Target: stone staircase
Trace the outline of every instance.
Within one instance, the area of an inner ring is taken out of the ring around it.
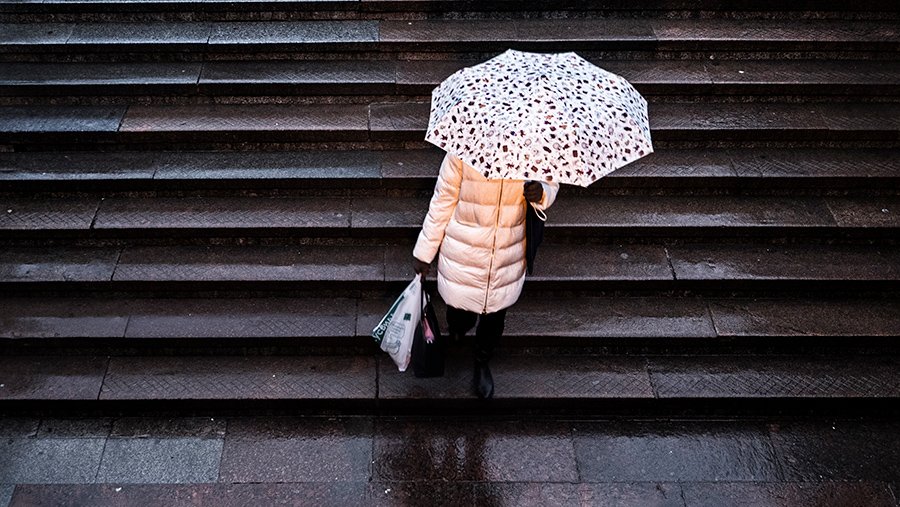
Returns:
[[[900,5],[880,0],[775,3],[654,0],[606,3],[596,10],[571,1],[510,2],[361,0],[254,2],[0,0],[0,410],[5,413],[244,412],[251,410],[363,413],[498,411],[652,414],[896,410],[900,387],[900,247]],[[420,380],[399,372],[370,339],[370,330],[411,277],[411,250],[429,201],[442,153],[423,141],[431,89],[451,72],[509,49],[575,52],[629,79],[648,100],[656,153],[586,188],[564,187],[549,215],[547,236],[521,301],[511,309],[495,370],[496,399],[487,407],[469,393],[470,361],[465,350],[453,351],[446,379]]]

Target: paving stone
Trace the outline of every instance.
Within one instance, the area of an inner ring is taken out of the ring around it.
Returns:
[[[900,380],[897,376],[898,360],[889,356],[855,356],[843,357],[837,362],[827,357],[789,356],[780,355],[767,357],[746,356],[662,357],[652,357],[649,363],[650,379],[659,398],[724,398],[728,399],[771,398],[775,399],[796,398],[892,398],[900,396]]]
[[[25,417],[10,417],[0,417],[0,437],[8,438],[9,437],[32,437],[36,435],[40,424],[40,419]]]
[[[4,282],[59,282],[106,281],[111,278],[119,253],[118,249],[99,247],[65,247],[61,246],[52,249],[19,247],[6,247],[0,256],[0,279]]]
[[[27,439],[12,438],[0,440],[0,483],[14,484],[31,483],[41,484],[50,483],[89,483],[94,482],[105,444],[105,438],[31,438]],[[14,498],[12,505],[17,505],[20,500]]]
[[[11,400],[93,400],[97,399],[107,366],[107,357],[79,356],[60,357],[56,356],[0,356],[0,399]]]
[[[874,246],[853,246],[831,245],[819,248],[812,248],[802,245],[686,245],[666,247],[678,280],[787,280],[791,279],[810,280],[896,280],[900,275],[900,253],[890,248]]]
[[[225,437],[226,429],[226,419],[213,417],[125,417],[114,420],[109,436],[123,438],[185,438],[208,439],[221,439]]]
[[[843,227],[858,227],[862,228],[885,227],[900,228],[900,197],[893,196],[874,196],[863,198],[827,198],[826,201],[838,224]]]
[[[68,40],[72,33],[72,25],[59,23],[4,23],[0,25],[0,41],[3,45],[24,44],[32,45],[43,44],[63,44]]]
[[[835,20],[798,20],[694,19],[660,19],[650,21],[660,50],[696,49],[712,42],[721,50],[758,47],[763,46],[783,51],[794,49],[821,51],[836,47],[846,50],[853,48],[865,50],[896,49],[897,28],[886,22]]]
[[[828,208],[820,197],[800,197],[782,198],[735,196],[708,196],[696,197],[655,196],[606,196],[602,198],[590,197],[562,199],[547,211],[547,227],[599,227],[622,228],[684,228],[688,230],[704,228],[822,227],[834,225],[834,220]]]
[[[29,153],[0,153],[0,181],[45,180],[60,180],[64,181],[116,179],[151,179],[156,169],[156,154],[145,152],[37,152]]]
[[[141,507],[158,507],[200,505],[212,505],[227,507],[242,507],[250,505],[293,505],[297,503],[315,505],[341,507],[349,505],[365,505],[367,497],[366,483],[349,483],[345,482],[329,483],[308,483],[258,484],[69,484],[47,486],[19,485],[12,505],[115,505]]]
[[[327,134],[329,140],[368,140],[368,124],[365,106],[348,104],[287,105],[279,104],[219,104],[214,105],[158,106],[131,106],[121,124],[120,132],[132,133],[132,137],[145,136],[152,133],[155,139],[184,141],[187,134],[212,136],[213,140],[226,140],[238,135],[244,141],[250,133],[266,133],[265,140],[273,141],[279,133],[286,135],[294,142],[315,139]]]
[[[0,485],[0,507],[7,507],[10,503],[15,487],[15,485]]]
[[[894,85],[900,77],[900,67],[894,63],[859,60],[839,61],[796,60],[786,61],[757,61],[743,60],[737,61],[717,60],[704,63],[711,81],[719,85],[735,85],[735,89],[761,90],[766,88],[801,87],[813,94],[847,93],[849,87],[857,85]]]
[[[123,106],[1,106],[0,111],[0,132],[7,136],[16,133],[52,133],[66,132],[70,133],[97,132],[115,132],[118,128],[127,109]]]
[[[589,400],[613,398],[652,398],[653,394],[644,358],[617,356],[560,356],[549,357],[519,356],[499,357],[492,361],[491,369],[495,382],[495,399],[561,400],[576,399]],[[379,359],[379,398],[387,400],[434,399],[468,399],[476,397],[471,388],[472,370],[471,357],[456,357],[448,358],[444,377],[439,379],[420,379],[406,373],[400,373],[385,355]]]
[[[754,140],[769,139],[779,140],[807,138],[812,135],[823,136],[830,129],[823,118],[823,107],[817,104],[741,103],[730,103],[716,104],[713,111],[710,104],[696,103],[651,103],[648,107],[651,130],[657,131],[653,139],[680,140],[701,136],[705,139],[715,138],[729,139],[752,134]]]
[[[722,299],[710,301],[709,308],[719,336],[893,336],[900,327],[900,301],[885,299],[791,299]]]
[[[309,198],[265,197],[248,197],[114,197],[106,198],[100,205],[94,225],[94,229],[121,229],[125,230],[146,229],[170,230],[177,229],[203,229],[220,230],[284,228],[315,229],[348,228],[350,224],[350,203],[348,199],[315,197]]]
[[[518,336],[627,337],[712,337],[717,336],[704,301],[694,299],[626,297],[620,298],[599,298],[555,299],[522,297],[509,311],[504,335]]]
[[[135,313],[131,315],[126,336],[130,338],[217,338],[284,337],[289,338],[322,337],[347,338],[355,335],[356,315],[356,301],[349,299],[242,298],[189,299],[183,298],[161,299],[156,298],[137,303]]]
[[[113,22],[83,23],[73,24],[72,33],[66,44],[102,44],[108,46],[112,46],[136,44],[160,44],[169,50],[186,45],[205,45],[209,39],[212,28],[209,23],[197,22],[153,22],[149,23],[131,22],[124,23]]]
[[[885,483],[867,482],[713,482],[691,482],[682,484],[685,506],[690,507],[710,507],[726,505],[741,505],[749,507],[764,507],[778,505],[789,505],[797,507],[831,505],[865,505],[875,507],[893,507],[895,504]]]
[[[89,229],[100,201],[97,197],[34,198],[19,198],[13,197],[4,199],[3,208],[0,212],[0,230],[21,230],[25,231],[48,230],[82,230]]]
[[[73,338],[94,337],[114,338],[124,336],[128,315],[118,300],[67,298],[28,298],[3,299],[0,305],[0,338],[48,338],[69,337]]]
[[[279,356],[275,357],[257,356],[186,356],[164,357],[145,356],[141,357],[112,357],[99,399],[136,400],[253,400],[257,399],[328,400],[369,400],[375,397],[375,371],[373,358],[358,356]]]
[[[450,482],[436,481],[425,483],[412,481],[394,482],[369,482],[366,501],[368,505],[381,506],[412,505],[454,506],[461,505],[482,505],[474,502],[474,483],[462,482]]]
[[[742,177],[778,178],[783,177],[818,179],[830,178],[871,177],[892,177],[896,175],[897,161],[900,154],[895,150],[861,149],[850,150],[846,149],[755,149],[751,150],[732,150],[731,155],[737,174]]]
[[[277,44],[356,44],[376,42],[379,34],[379,22],[369,20],[331,21],[291,21],[287,22],[265,21],[247,21],[231,23],[218,23],[213,26],[209,41],[210,49],[218,49],[221,44],[250,49],[256,44],[272,45]]]
[[[594,505],[602,506],[623,505],[638,505],[650,507],[684,507],[680,486],[676,483],[635,482],[631,483],[579,483],[575,484],[557,483],[494,483],[475,483],[475,505],[517,506],[526,505]]]
[[[655,37],[649,22],[641,19],[611,18],[605,19],[526,19],[515,22],[516,26],[517,41],[525,42],[538,41],[554,41],[568,43],[583,41],[592,41],[603,42],[598,47],[614,47],[615,43],[628,44],[628,48],[637,48],[636,42],[652,43]]]
[[[130,85],[140,86],[173,84],[196,85],[202,64],[193,62],[109,63],[17,63],[0,63],[0,85],[5,86],[18,85],[65,86],[66,88],[90,85],[96,87],[107,87],[112,90]]]
[[[700,93],[711,89],[712,81],[705,67],[706,63],[701,60],[645,60],[618,61],[598,59],[588,59],[594,64],[608,71],[623,77],[637,89],[642,95],[651,94],[661,94],[667,91],[677,90],[681,93],[695,92]],[[677,85],[677,89],[670,86]]]
[[[52,418],[45,418],[40,421],[40,427],[36,436],[40,438],[106,438],[110,433],[110,429],[112,425],[112,419],[107,417],[100,417],[98,418],[72,418],[68,419]]]
[[[395,47],[404,47],[417,48],[420,52],[424,47],[430,48],[439,43],[452,44],[459,48],[460,44],[483,42],[513,42],[518,40],[519,36],[516,22],[511,20],[386,20],[379,22],[379,41],[383,44],[388,43]]]
[[[232,483],[249,482],[368,481],[372,459],[372,424],[370,418],[347,418],[335,419],[292,417],[280,418],[243,418],[229,419],[219,480]]]
[[[355,60],[349,61],[296,61],[238,62],[210,62],[205,65],[199,81],[200,90],[210,90],[248,93],[277,93],[282,91],[296,93],[301,90],[311,93],[332,94],[393,94],[395,90],[396,69],[394,62]]]
[[[457,420],[439,420],[427,419],[377,420],[374,447],[374,479],[382,481],[454,481],[539,482],[543,481],[562,482],[577,482],[574,451],[567,424],[531,421]]]
[[[763,425],[749,422],[706,421],[702,422],[652,422],[634,421],[620,422],[612,422],[575,424],[574,441],[582,482],[684,481],[780,481],[779,471],[774,450]]]
[[[97,477],[97,482],[146,483],[180,483],[213,482],[217,479],[223,443],[223,439],[171,438],[108,438]]]
[[[159,167],[154,177],[161,180],[205,180],[246,179],[263,180],[267,179],[304,180],[320,179],[329,180],[340,180],[342,185],[357,179],[375,179],[380,176],[378,160],[372,152],[362,151],[303,151],[299,152],[275,151],[254,151],[250,152],[164,152],[159,154]]]
[[[333,247],[298,245],[294,247],[279,246],[153,247],[126,248],[123,252],[114,276],[114,281],[226,281],[230,280],[253,281],[380,281],[384,279],[384,260],[381,248]],[[172,257],[180,260],[178,264],[171,264]]]
[[[896,421],[888,420],[832,420],[834,421],[804,420],[778,422],[770,425],[771,436],[786,480],[811,481],[895,481],[900,473],[900,462],[897,458],[900,447],[900,427]]]
[[[428,124],[430,105],[426,103],[406,102],[408,103],[377,103],[369,105],[369,127],[372,140],[408,140],[423,137]]]

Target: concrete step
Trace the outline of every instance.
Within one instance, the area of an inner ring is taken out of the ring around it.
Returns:
[[[430,197],[396,197],[383,195],[375,197],[84,197],[6,198],[0,220],[0,239],[34,238],[129,238],[274,237],[417,238],[428,208]],[[896,238],[900,224],[900,196],[846,197],[792,196],[788,197],[724,196],[613,195],[564,197],[547,212],[547,240],[567,238],[752,238],[812,237],[830,240],[843,238]]]
[[[900,35],[893,20],[849,20],[823,19],[793,20],[749,19],[635,19],[599,18],[593,19],[367,20],[196,22],[136,22],[6,23],[0,29],[6,35],[0,46],[0,52],[8,60],[19,54],[39,53],[64,55],[108,52],[157,53],[188,52],[202,54],[317,52],[483,52],[503,51],[511,46],[523,50],[556,51],[625,51],[655,53],[702,52],[788,52],[835,53],[858,57],[900,50]]]
[[[179,192],[218,190],[269,192],[303,191],[318,192],[326,190],[376,193],[386,190],[416,190],[431,192],[444,152],[434,149],[387,151],[334,151],[318,150],[290,151],[174,152],[164,151],[100,152],[84,151],[0,153],[0,180],[6,192],[122,192],[163,191],[175,196]],[[898,187],[900,149],[780,149],[764,148],[742,149],[659,149],[654,153],[610,174],[586,189],[570,186],[563,187],[564,196],[603,195],[623,190],[669,192],[714,189],[757,194],[790,191],[794,194],[827,193],[856,193],[870,196]]]
[[[24,146],[40,144],[41,148],[89,143],[108,145],[165,147],[175,149],[197,149],[198,145],[235,146],[245,143],[423,142],[430,107],[428,103],[377,103],[373,104],[280,105],[276,104],[246,105],[150,106],[0,106],[0,137],[5,145]],[[835,142],[878,142],[896,144],[900,139],[900,104],[843,103],[833,104],[802,104],[772,103],[760,104],[656,103],[648,108],[654,142],[688,143]]]
[[[680,354],[890,353],[900,332],[900,300],[893,298],[776,297],[760,298],[680,297],[547,297],[531,292],[530,285],[518,302],[509,310],[501,348],[507,354],[611,353]],[[318,355],[337,354],[380,354],[370,335],[395,298],[289,297],[89,297],[74,295],[41,297],[7,297],[0,300],[0,349],[6,354],[47,354],[54,355],[117,354],[121,355],[281,353]],[[447,332],[443,302],[430,281],[428,285],[443,331]]]
[[[122,63],[0,63],[0,96],[21,97],[47,97],[86,96],[109,101],[111,96],[122,96],[122,101],[134,96],[167,96],[167,101],[183,97],[219,97],[339,95],[360,96],[401,95],[426,96],[446,77],[458,69],[478,63],[473,60],[409,60],[403,61],[345,60],[317,61],[237,61]],[[807,60],[773,61],[646,60],[618,61],[593,58],[594,63],[629,80],[645,96],[687,95],[704,96],[881,96],[900,95],[900,62]]]
[[[46,410],[107,412],[216,410],[220,416],[250,410],[289,408],[307,412],[348,411],[355,413],[421,411],[443,414],[485,409],[485,404],[470,393],[471,359],[463,355],[450,357],[444,379],[417,379],[408,373],[399,373],[389,358],[381,356],[10,356],[0,358],[0,409],[4,412]],[[491,362],[496,387],[490,410],[520,410],[577,413],[635,411],[642,414],[673,415],[727,411],[770,414],[779,412],[804,413],[810,410],[858,410],[864,414],[895,407],[900,391],[898,356],[769,356],[726,355],[699,357],[673,356],[564,355],[539,357],[501,355]]]
[[[328,292],[350,295],[372,290],[386,295],[397,294],[413,277],[411,262],[412,244],[383,246],[373,245],[206,245],[102,247],[61,246],[47,247],[5,247],[0,260],[0,284],[9,292],[78,291],[200,294],[207,291],[241,293],[272,290],[284,296]],[[756,244],[744,242],[736,244],[696,243],[675,244],[549,244],[542,246],[529,286],[538,291],[581,291],[599,295],[623,292],[688,291],[715,294],[735,292],[753,293],[819,291],[897,291],[900,278],[900,252],[895,246],[853,245]]]

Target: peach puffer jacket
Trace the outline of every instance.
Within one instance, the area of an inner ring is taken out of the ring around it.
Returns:
[[[418,259],[429,264],[439,252],[437,281],[439,293],[449,306],[478,313],[492,313],[508,307],[516,302],[524,284],[526,268],[525,253],[525,215],[524,180],[489,180],[455,155],[444,156],[432,199],[412,254]],[[541,203],[534,203],[536,208],[543,210],[551,207],[559,188],[559,184],[542,182],[544,191]]]

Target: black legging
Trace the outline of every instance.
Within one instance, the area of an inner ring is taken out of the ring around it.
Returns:
[[[504,329],[506,308],[493,313],[481,314],[460,309],[447,305],[447,313],[448,329],[450,333],[465,334],[477,324],[474,347],[475,361],[486,362],[492,357],[493,350],[497,345]]]

